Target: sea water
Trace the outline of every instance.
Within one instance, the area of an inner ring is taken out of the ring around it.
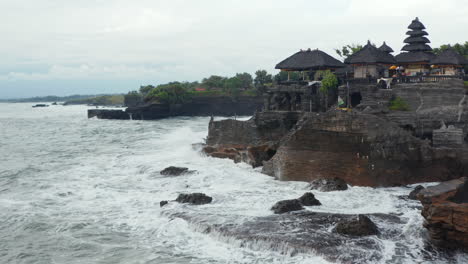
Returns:
[[[207,135],[209,117],[182,117],[151,121],[87,119],[87,106],[52,106],[45,108],[33,108],[27,103],[16,104],[0,104],[0,263],[255,263],[329,263],[320,256],[312,254],[283,254],[261,245],[247,247],[236,241],[200,231],[196,225],[180,218],[169,217],[161,211],[166,210],[216,218],[216,223],[248,221],[257,217],[271,215],[270,206],[279,200],[297,198],[309,189],[306,182],[280,182],[245,164],[235,164],[229,160],[210,158],[201,154],[192,144],[203,142]],[[306,210],[336,213],[391,213],[399,216],[404,222],[402,236],[396,241],[380,240],[385,256],[381,263],[427,263],[427,255],[433,254],[432,263],[468,263],[468,255],[458,254],[449,259],[425,251],[425,232],[418,202],[398,198],[409,193],[409,188],[374,188],[352,187],[344,192],[314,192],[323,205]],[[160,200],[174,200],[179,193],[202,192],[213,197],[213,204],[193,206],[170,203],[167,209],[159,207]],[[163,177],[158,172],[168,166],[182,166],[198,172],[177,177]]]

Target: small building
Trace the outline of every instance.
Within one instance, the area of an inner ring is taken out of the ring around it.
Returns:
[[[432,52],[432,48],[427,44],[430,43],[429,38],[425,37],[429,34],[423,29],[427,29],[419,20],[417,16],[411,23],[408,27],[409,31],[405,34],[409,36],[404,41],[406,44],[402,49],[403,52],[396,56],[395,57],[397,63],[405,69],[405,74],[408,76],[412,76],[420,74],[428,74],[430,71],[430,62],[435,56]]]
[[[307,50],[302,50],[296,53],[277,64],[275,68],[280,70],[289,72],[294,71],[301,72],[304,80],[309,79],[314,76],[315,72],[319,70],[330,70],[333,72],[340,68],[346,67],[343,63],[324,52],[317,49],[313,50],[309,49]]]
[[[359,51],[348,57],[344,62],[353,66],[354,70],[354,78],[375,78],[388,77],[389,74],[388,69],[391,66],[396,63],[396,62],[393,56],[387,52],[379,49],[374,46],[369,42]]]
[[[457,52],[452,48],[448,48],[442,52],[432,59],[430,63],[431,63],[433,70],[436,70],[435,74],[446,75],[462,75],[464,74],[463,70],[464,66],[468,64],[468,60],[463,56]]]
[[[394,50],[386,44],[385,40],[382,45],[378,48],[379,50],[387,53],[390,54],[394,52]]]

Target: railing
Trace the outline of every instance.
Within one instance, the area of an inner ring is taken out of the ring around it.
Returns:
[[[463,77],[462,76],[450,75],[429,75],[427,76],[403,76],[395,78],[394,78],[397,83],[410,83],[439,82],[444,80],[457,79],[463,79]]]
[[[308,85],[308,81],[304,81],[302,80],[298,81],[294,81],[290,80],[291,81],[281,81],[277,83],[280,85]]]

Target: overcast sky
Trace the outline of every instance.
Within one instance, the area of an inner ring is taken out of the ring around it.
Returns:
[[[468,41],[468,0],[329,0],[325,1],[305,0],[132,0],[0,0],[0,98],[9,98],[49,95],[90,94],[125,92],[138,89],[140,84],[156,84],[171,81],[194,81],[213,74],[227,76],[240,72],[254,73],[258,69],[265,69],[273,73],[276,63],[304,48],[320,49],[338,58],[333,49],[351,43],[365,44],[368,39],[379,45],[384,40],[397,52],[401,49],[409,23],[417,16],[425,24],[433,47],[448,43]]]

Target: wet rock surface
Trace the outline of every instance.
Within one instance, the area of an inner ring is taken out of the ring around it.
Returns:
[[[160,172],[161,175],[170,176],[179,176],[181,175],[189,172],[189,169],[185,167],[179,167],[171,166],[164,169]]]
[[[182,218],[196,226],[202,233],[213,234],[220,239],[227,238],[231,243],[234,239],[240,242],[241,246],[255,249],[266,248],[285,254],[295,254],[300,253],[317,254],[322,256],[329,261],[341,263],[377,263],[385,258],[384,245],[371,236],[352,236],[339,234],[332,231],[333,227],[339,222],[356,220],[356,215],[335,214],[312,212],[303,210],[286,214],[278,214],[262,217],[256,217],[244,222],[218,220],[218,217],[196,216],[183,213],[176,213],[167,215],[171,217]],[[397,216],[382,214],[372,214],[373,221],[384,222],[388,226],[399,226],[403,224]],[[386,239],[398,239],[401,233],[384,228],[378,236]],[[401,253],[405,255],[405,249],[399,249]]]
[[[189,194],[181,194],[177,197],[176,201],[180,203],[187,203],[195,205],[200,205],[207,204],[212,202],[212,197],[205,195],[207,194],[201,193],[193,193]]]
[[[160,207],[162,207],[168,204],[168,201],[160,201]]]
[[[334,230],[334,232],[345,235],[356,236],[364,236],[375,235],[379,234],[378,228],[367,216],[363,215],[358,215],[356,219],[348,219],[338,222]]]
[[[413,200],[417,200],[417,196],[423,189],[424,191],[424,187],[421,185],[416,186],[410,193],[409,192],[408,198]]]
[[[305,206],[316,206],[321,205],[321,202],[315,198],[314,194],[310,193],[306,193],[299,198],[298,199],[301,204]]]
[[[292,199],[288,200],[285,200],[279,201],[270,209],[276,214],[281,214],[293,211],[297,211],[302,210],[304,209],[301,203],[298,199]]]
[[[314,180],[310,183],[312,191],[313,190],[318,190],[323,192],[347,190],[349,188],[348,187],[347,183],[343,180],[339,178],[335,178],[331,179],[320,179]]]
[[[423,190],[419,193],[418,198],[421,202],[423,206],[422,214],[426,221],[424,225],[428,230],[431,241],[437,246],[445,248],[456,249],[462,249],[468,252],[468,178],[464,177],[459,179],[444,182],[438,185],[429,187]]]

